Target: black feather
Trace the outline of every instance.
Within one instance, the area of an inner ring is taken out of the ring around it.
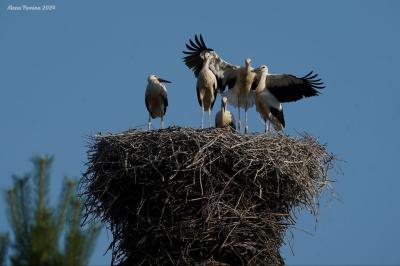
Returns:
[[[313,72],[314,71],[310,71],[309,73],[302,77],[303,78],[308,78]]]
[[[189,41],[193,48],[197,49],[197,50],[201,48],[199,47],[190,39]]]
[[[165,115],[167,110],[168,104],[168,98],[166,97],[164,97],[164,115]]]
[[[223,84],[223,80],[219,78],[217,78],[217,88],[221,89],[219,91],[222,93],[225,89],[225,85]]]
[[[314,88],[319,89],[323,89],[326,87],[324,86],[312,86]],[[321,93],[317,91],[317,94]]]
[[[205,43],[201,34],[200,35],[200,40],[204,48],[207,49],[207,47]]]
[[[196,43],[197,44],[199,48],[204,48],[199,40],[197,35],[195,35],[195,39]]]
[[[285,127],[285,123],[283,109],[281,110],[275,109],[277,108],[270,107],[270,111],[273,116],[277,118],[277,120],[281,123],[283,127]]]
[[[255,90],[257,87],[260,81],[260,77],[258,76],[256,76],[253,81],[252,85],[251,86],[251,90]]]
[[[189,39],[189,43],[186,44],[186,49],[187,47],[188,51],[183,51],[183,52],[186,56],[183,57],[183,60],[186,65],[189,69],[193,70],[196,78],[201,69],[203,64],[203,60],[200,56],[200,54],[204,51],[213,51],[213,49],[208,48],[205,44],[204,40],[201,34],[200,33],[200,38],[196,35],[195,34],[194,41],[191,39]]]
[[[312,80],[319,75],[317,74],[315,74],[311,76],[306,79]]]
[[[290,74],[270,75],[266,76],[266,87],[281,103],[286,102],[290,102],[299,100],[306,97],[316,96],[320,94],[319,89],[325,88],[324,84],[321,80],[317,78],[319,74],[314,74],[312,70],[311,72],[300,78]]]
[[[228,79],[226,83],[228,85],[228,89],[232,89],[234,86],[236,82],[236,78],[230,78],[232,79]]]
[[[198,50],[192,47],[187,44],[186,43],[186,48],[194,52],[198,52],[196,51]]]

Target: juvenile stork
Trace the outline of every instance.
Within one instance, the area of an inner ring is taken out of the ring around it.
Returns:
[[[167,91],[164,83],[170,83],[172,82],[162,79],[155,75],[150,75],[148,78],[148,83],[145,94],[145,103],[149,114],[148,119],[148,130],[152,129],[151,128],[151,118],[155,118],[160,117],[161,121],[160,128],[164,128],[164,116],[165,116],[168,104]]]
[[[211,111],[214,105],[217,95],[217,81],[215,76],[213,72],[209,68],[211,57],[211,53],[204,53],[200,55],[203,57],[203,66],[200,71],[197,77],[197,81],[196,88],[198,101],[200,105],[201,109],[201,127],[203,130],[204,124],[204,111],[208,112],[209,127],[211,127]]]
[[[258,74],[256,79],[258,83],[255,87],[254,85],[251,89],[255,90],[254,95],[256,110],[260,115],[264,122],[265,128],[265,134],[270,130],[270,120],[273,123],[275,130],[279,131],[283,129],[285,125],[283,110],[282,104],[266,89],[266,79],[268,72],[267,66],[263,65],[253,71]]]
[[[244,132],[248,134],[248,123],[247,112],[248,108],[254,106],[254,101],[253,94],[250,93],[251,89],[256,76],[256,74],[251,66],[251,59],[245,59],[245,66],[240,68],[236,70],[235,74],[235,79],[233,87],[228,87],[228,91],[224,95],[227,97],[230,104],[237,108],[238,112],[238,130],[240,131],[241,127],[240,112],[240,108],[244,108],[245,112],[245,128]]]
[[[325,88],[325,87],[321,79],[316,79],[318,74],[313,75],[312,71],[306,75],[300,78],[290,74],[269,74],[267,66],[263,65],[258,68],[253,70],[257,75],[253,84],[252,88],[255,92],[254,94],[256,109],[264,121],[265,125],[265,132],[270,131],[270,127],[267,124],[267,120],[271,121],[277,131],[281,130],[285,127],[285,123],[282,103],[287,102],[291,102],[299,100],[305,97],[317,96],[320,92],[317,90]]]
[[[221,99],[221,107],[220,111],[217,112],[215,119],[215,126],[218,128],[233,127],[231,128],[236,129],[235,124],[234,118],[231,112],[227,110],[227,97],[223,96]]]
[[[242,67],[228,63],[221,58],[219,56],[213,49],[207,47],[202,36],[203,35],[195,36],[194,41],[190,39],[188,44],[186,44],[187,51],[183,51],[184,55],[183,60],[187,67],[192,70],[197,78],[199,77],[200,73],[205,65],[208,64],[208,68],[215,76],[217,83],[217,89],[221,92],[225,91],[226,86],[234,91],[227,95],[229,103],[235,106],[247,106],[247,108],[251,106],[253,101],[250,101],[242,99],[242,95],[248,95],[251,85],[247,87],[249,77],[254,78],[254,73],[251,72],[250,60],[246,60],[245,67]],[[205,64],[206,58],[210,61]],[[240,127],[240,122],[238,126]]]

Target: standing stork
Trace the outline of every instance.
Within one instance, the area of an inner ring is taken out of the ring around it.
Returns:
[[[194,41],[190,39],[188,44],[186,44],[187,51],[183,51],[184,55],[183,60],[187,67],[193,71],[197,78],[205,65],[204,61],[208,58],[208,68],[215,76],[217,83],[217,89],[222,92],[225,90],[226,86],[232,91],[226,95],[230,104],[235,106],[245,108],[246,116],[246,123],[245,132],[248,132],[247,121],[247,109],[255,103],[249,96],[251,85],[255,76],[250,65],[251,59],[246,59],[244,68],[242,67],[228,63],[221,58],[213,49],[207,47],[202,36],[203,35],[195,36]],[[240,131],[240,122],[238,124],[238,128]],[[239,121],[240,121],[240,117],[238,117]]]
[[[233,127],[231,128],[236,129],[235,124],[234,118],[231,112],[227,110],[227,97],[223,96],[221,99],[221,107],[220,111],[217,112],[215,119],[215,126],[218,128]]]
[[[253,96],[250,92],[253,85],[254,79],[255,81],[256,74],[251,66],[251,59],[245,59],[245,66],[240,68],[236,71],[235,80],[233,87],[228,87],[228,91],[224,94],[228,99],[229,103],[235,107],[237,107],[238,113],[238,130],[240,131],[241,127],[240,108],[244,108],[245,112],[245,128],[244,132],[248,134],[248,125],[247,112],[248,108],[254,106],[254,101]]]
[[[257,75],[253,84],[252,88],[255,92],[254,94],[256,109],[264,121],[265,125],[265,132],[270,131],[270,127],[267,124],[267,120],[273,123],[275,130],[279,131],[283,129],[285,125],[282,103],[287,102],[291,102],[299,100],[305,97],[310,97],[320,95],[319,89],[326,88],[321,80],[322,79],[316,79],[319,74],[313,74],[313,71],[300,78],[290,74],[270,74],[267,66],[263,65],[258,68],[253,70]]]
[[[196,88],[198,101],[200,105],[201,109],[201,127],[203,130],[204,124],[204,111],[208,112],[209,127],[211,127],[211,111],[214,105],[217,95],[217,81],[215,76],[213,72],[209,69],[209,65],[211,58],[211,53],[205,53],[201,55],[203,58],[203,66],[199,73],[197,77],[197,81]]]
[[[152,129],[151,128],[151,118],[155,118],[160,117],[161,121],[160,128],[164,128],[164,116],[166,112],[168,104],[167,91],[165,85],[162,83],[170,83],[172,82],[162,79],[155,75],[150,75],[148,78],[148,84],[146,88],[145,97],[145,103],[149,114],[148,119],[148,130]]]

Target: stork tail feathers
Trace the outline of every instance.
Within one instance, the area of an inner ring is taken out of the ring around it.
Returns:
[[[277,108],[270,107],[270,111],[273,116],[277,119],[284,129],[285,126],[285,123],[283,109],[281,110],[275,109]]]

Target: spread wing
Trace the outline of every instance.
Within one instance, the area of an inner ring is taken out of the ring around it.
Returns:
[[[305,76],[299,78],[293,75],[287,74],[275,74],[267,75],[266,80],[266,87],[281,103],[286,102],[290,102],[299,100],[306,97],[316,96],[320,94],[319,90],[325,88],[324,84],[320,79],[316,79],[319,74],[313,74],[313,70]]]
[[[193,71],[196,77],[197,77],[202,68],[204,55],[205,53],[209,53],[211,57],[209,68],[214,74],[217,80],[218,89],[222,91],[224,90],[226,86],[233,87],[236,80],[236,72],[239,68],[239,66],[233,65],[228,63],[221,58],[219,56],[213,49],[207,47],[202,36],[203,35],[195,36],[194,41],[189,38],[189,43],[186,44],[187,51],[182,51],[186,56],[183,57],[183,60],[187,67]]]

